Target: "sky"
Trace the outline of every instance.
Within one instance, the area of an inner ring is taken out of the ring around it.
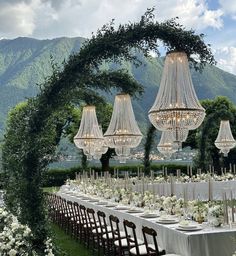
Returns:
[[[192,28],[198,33],[205,33],[205,42],[210,43],[219,67],[236,75],[236,0],[0,0],[0,38],[31,37],[41,39],[60,37],[64,36],[71,37],[90,37],[92,32],[94,32],[104,24],[109,22],[114,18],[116,24],[132,21],[138,21],[147,8],[155,7],[155,16],[158,21],[163,21],[170,18],[179,17],[179,23],[183,24],[188,29]]]

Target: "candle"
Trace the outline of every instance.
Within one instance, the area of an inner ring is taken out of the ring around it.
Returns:
[[[230,162],[229,168],[230,166],[229,172],[232,173],[232,164]]]
[[[232,189],[230,192],[231,199],[231,203],[232,215],[232,223],[234,223],[234,211],[235,211],[234,207],[233,194]]]
[[[138,165],[137,170],[137,174],[139,180],[140,173],[140,170]]]
[[[174,195],[173,186],[173,176],[171,173],[170,178],[170,188],[171,190],[170,193],[172,197]]]
[[[190,175],[192,178],[192,164],[190,167]]]
[[[233,171],[234,175],[236,170],[235,169],[235,164],[233,164]]]
[[[152,169],[151,171],[151,178],[153,181],[154,177],[154,173]]]
[[[227,195],[225,191],[225,204],[226,218],[226,223],[229,224],[228,211],[228,206],[227,199]]]
[[[143,172],[142,181],[142,192],[144,196],[144,184],[145,186],[144,181],[144,174]]]
[[[224,172],[223,174],[223,168],[221,166],[221,174],[223,177]]]
[[[167,167],[165,167],[165,176],[169,175],[168,174],[167,171]]]

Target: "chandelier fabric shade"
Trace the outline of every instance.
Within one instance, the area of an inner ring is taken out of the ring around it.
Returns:
[[[155,101],[149,112],[149,118],[152,124],[160,131],[171,130],[173,131],[173,135],[174,141],[178,141],[182,142],[186,138],[187,130],[193,130],[200,126],[205,116],[205,109],[201,106],[194,89],[191,77],[187,56],[184,52],[171,52],[167,54],[159,90]]]
[[[157,147],[158,150],[164,157],[169,158],[170,158],[172,154],[176,152],[177,150],[174,145],[173,143],[171,131],[169,130],[167,131],[162,131],[161,138],[159,143]]]
[[[81,122],[80,125],[78,132],[74,138],[74,142],[76,146],[84,151],[85,155],[89,155],[92,156],[95,154],[96,150],[100,149],[104,144],[104,139],[101,128],[99,126],[96,114],[95,107],[96,106],[85,106],[83,109]]]
[[[106,140],[107,145],[112,148],[132,148],[137,147],[140,143],[142,138],[142,134],[135,119],[130,97],[128,94],[116,94],[111,120],[108,128],[104,136]]]
[[[220,153],[223,153],[226,158],[230,150],[236,146],[236,141],[235,141],[231,131],[229,120],[221,120],[220,127],[217,138],[216,137],[215,145],[219,150],[220,148]]]

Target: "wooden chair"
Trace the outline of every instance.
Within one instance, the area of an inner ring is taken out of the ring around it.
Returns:
[[[161,249],[158,245],[157,240],[157,233],[154,229],[144,226],[142,227],[142,231],[144,239],[146,249],[147,253],[148,256],[154,255],[158,256],[167,254],[166,253],[165,250]],[[152,238],[153,243],[148,243]]]
[[[92,249],[93,255],[97,253],[98,254],[101,247],[101,233],[99,233],[100,228],[101,229],[99,221],[98,223],[95,216],[95,211],[93,209],[89,208],[87,208],[87,212],[88,220],[90,224],[90,228],[92,244]]]
[[[80,215],[82,223],[83,235],[83,240],[87,248],[89,248],[91,235],[90,226],[87,215],[86,207],[84,205],[80,205],[79,207],[80,211]]]
[[[157,233],[154,229],[144,226],[142,227],[142,231],[144,239],[146,250],[148,256],[159,256],[163,255],[170,256],[179,256],[181,255],[173,254],[166,254],[166,251],[159,247],[157,241]],[[148,243],[148,241],[151,241],[152,239],[152,243]]]
[[[112,235],[111,231],[109,231],[108,226],[106,220],[106,216],[104,212],[100,211],[97,212],[97,213],[99,224],[99,225],[101,228],[101,237],[103,253],[105,256],[109,256],[114,254],[113,236]]]
[[[142,255],[147,255],[144,243],[142,240],[138,239],[137,240],[136,230],[136,226],[134,223],[127,220],[124,220],[123,222],[128,246],[130,256],[131,255],[135,255],[139,256]]]
[[[73,202],[75,217],[74,215],[75,219],[75,238],[81,242],[82,242],[84,237],[83,230],[83,224],[81,218],[80,212],[79,205],[77,202]]]
[[[122,256],[124,256],[128,251],[128,246],[126,236],[125,237],[120,234],[122,234],[120,231],[119,225],[120,221],[119,218],[113,215],[110,215],[109,217],[111,229],[111,233],[112,233],[115,250],[115,255]],[[123,231],[124,235],[126,234]]]

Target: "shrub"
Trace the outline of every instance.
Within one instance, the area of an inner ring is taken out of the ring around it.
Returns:
[[[72,167],[74,168],[64,169],[50,169],[46,171],[44,176],[43,185],[45,187],[60,186],[64,184],[67,179],[75,179],[77,172],[77,174],[81,173],[81,175],[83,171],[82,167]],[[179,169],[183,172],[186,172],[187,169],[185,165],[169,164],[152,164],[151,166],[151,170],[155,171],[157,174],[162,172],[162,170],[163,166],[167,167],[168,173],[168,174],[172,173],[175,174],[177,169]],[[127,172],[128,171],[130,176],[136,176],[138,167],[142,168],[143,170],[143,165],[124,165],[120,166],[114,166],[110,167],[110,173],[112,174],[114,173],[114,169],[118,169],[119,171],[119,177],[123,177],[126,171]],[[101,173],[101,168],[97,167],[92,167],[90,168],[100,175]],[[87,172],[89,172],[88,169]]]

